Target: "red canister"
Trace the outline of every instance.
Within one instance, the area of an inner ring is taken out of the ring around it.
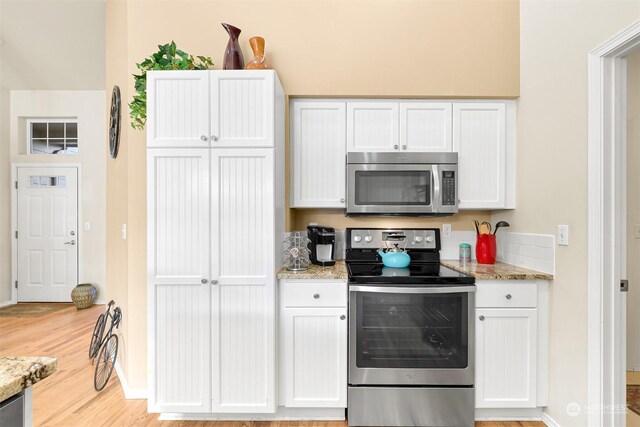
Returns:
[[[496,246],[496,236],[493,234],[477,234],[476,251],[476,259],[479,264],[494,264],[495,262],[497,249]]]

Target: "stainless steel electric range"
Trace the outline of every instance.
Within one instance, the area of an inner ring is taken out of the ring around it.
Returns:
[[[346,261],[349,278],[349,355],[348,422],[350,426],[474,426],[474,343],[475,279],[440,265],[440,234],[438,229],[363,229],[349,228],[346,233]],[[406,250],[412,260],[408,268],[390,268],[383,265],[377,249],[395,245]]]

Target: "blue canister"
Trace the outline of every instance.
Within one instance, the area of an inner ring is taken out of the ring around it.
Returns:
[[[470,263],[471,261],[471,245],[467,243],[461,243],[459,246],[459,262],[464,264],[465,263]]]

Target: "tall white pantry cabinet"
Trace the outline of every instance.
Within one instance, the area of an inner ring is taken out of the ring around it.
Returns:
[[[148,404],[150,412],[191,413],[272,413],[276,411],[275,345],[276,325],[275,273],[280,263],[280,238],[284,229],[284,93],[275,71],[152,71],[147,74],[148,302]]]

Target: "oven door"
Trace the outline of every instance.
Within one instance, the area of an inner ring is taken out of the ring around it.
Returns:
[[[438,212],[440,196],[440,182],[438,170],[438,165],[418,164],[347,164],[347,171],[348,182],[347,187],[347,214],[364,215],[369,214],[386,215],[403,214],[412,215],[432,214]]]
[[[349,385],[450,385],[471,386],[474,382],[474,336],[475,286],[397,287],[349,286]]]

